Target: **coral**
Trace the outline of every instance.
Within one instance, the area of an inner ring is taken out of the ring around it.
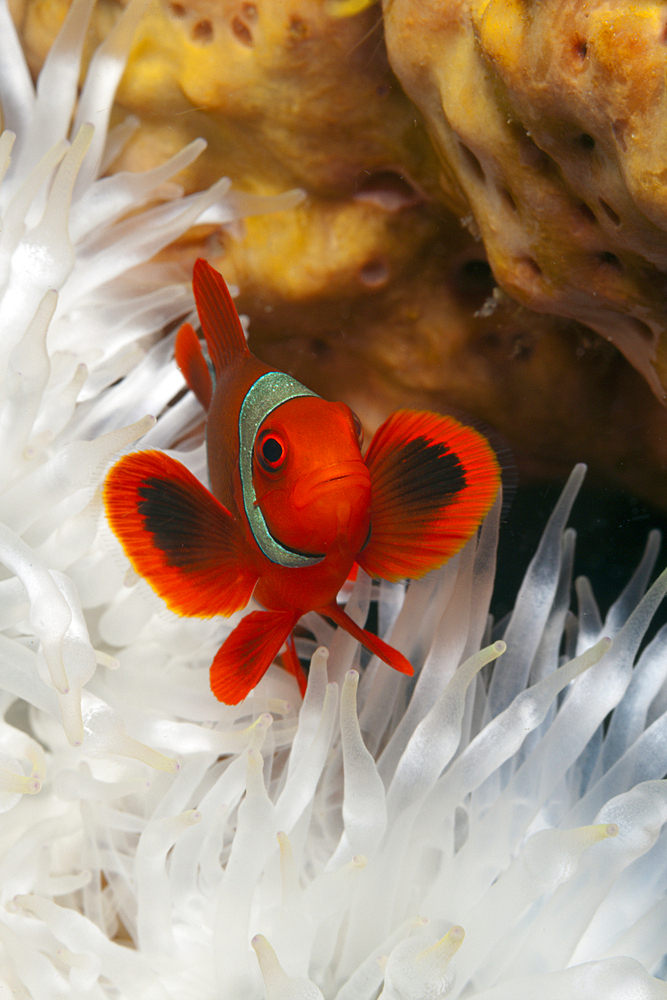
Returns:
[[[242,179],[245,191],[271,194],[298,185],[306,188],[311,198],[309,211],[298,215],[300,266],[295,268],[294,251],[282,262],[279,247],[290,241],[280,234],[281,220],[259,221],[258,243],[273,244],[277,252],[254,261],[257,278],[269,287],[280,285],[286,297],[300,297],[326,285],[339,270],[343,282],[388,240],[403,258],[424,239],[423,226],[411,235],[405,223],[398,234],[392,233],[397,209],[422,201],[421,184],[435,187],[436,158],[423,128],[415,128],[415,110],[395,83],[378,37],[378,11],[368,11],[356,18],[332,18],[321,0],[300,0],[293,4],[236,2],[160,2],[152,0],[138,26],[128,68],[117,92],[120,107],[143,116],[143,129],[127,143],[115,166],[148,165],[201,135],[209,142],[209,148],[183,176],[188,190],[206,186],[223,174]],[[56,7],[28,4],[21,33],[30,63],[37,68],[47,52],[58,20]],[[104,37],[110,20],[118,16],[118,5],[108,0],[100,5],[94,22],[97,38]],[[320,240],[327,229],[332,234],[325,254]]]
[[[665,508],[664,474],[667,463],[667,413],[639,376],[612,347],[584,329],[531,312],[495,289],[489,267],[459,227],[444,246],[433,246],[384,291],[381,303],[367,295],[330,298],[301,303],[297,319],[294,303],[277,300],[253,283],[241,288],[237,304],[252,317],[250,337],[253,348],[267,362],[284,369],[327,398],[344,398],[362,418],[370,434],[391,410],[404,405],[474,416],[502,433],[526,482],[531,477],[566,476],[573,463],[587,457],[599,482],[625,487]],[[443,317],[447,317],[447,332],[443,335]]]
[[[222,231],[210,217],[162,253],[160,259],[179,266],[185,282],[195,255],[204,253],[241,292],[238,305],[249,315],[253,350],[331,398],[343,398],[357,409],[369,434],[396,405],[417,405],[466,413],[496,428],[508,440],[522,474],[563,476],[575,460],[586,459],[599,481],[627,487],[664,508],[663,476],[667,455],[667,414],[613,347],[578,322],[535,312],[524,294],[522,306],[498,288],[480,243],[468,189],[495,191],[464,175],[457,181],[457,165],[436,155],[420,112],[402,91],[385,57],[380,5],[336,0],[271,0],[169,3],[153,0],[145,6],[118,93],[113,122],[120,124],[131,111],[140,122],[109,167],[134,170],[155,166],[201,135],[209,147],[177,176],[188,192],[200,189],[227,174],[249,195],[274,195],[299,185],[308,197],[286,211],[258,214]],[[15,10],[32,73],[38,70],[67,10],[68,0],[27,0]],[[117,0],[100,0],[84,48],[84,64],[121,12]],[[403,74],[399,59],[428,38],[415,30],[403,45],[400,26],[405,7],[386,10],[393,59]],[[520,212],[483,237],[491,245],[515,238]],[[473,130],[485,90],[472,82],[465,126]],[[511,174],[520,183],[542,191],[540,171],[526,164]],[[430,87],[432,106],[415,92],[429,121],[443,112],[436,86]],[[434,24],[424,61],[431,66],[440,35]],[[600,234],[613,223],[605,216],[597,226]]]
[[[562,3],[558,0],[537,4],[488,0],[440,2],[436,0],[386,0],[385,30],[390,61],[405,89],[425,115],[445,168],[441,176],[449,199],[462,195],[471,207],[498,284],[534,310],[575,318],[614,342],[663,400],[667,386],[667,343],[665,315],[667,288],[667,204],[663,171],[667,147],[664,63],[665,17],[661,3],[626,4],[613,0]]]

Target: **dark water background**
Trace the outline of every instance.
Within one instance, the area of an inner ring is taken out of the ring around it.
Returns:
[[[622,590],[641,558],[649,531],[654,528],[661,529],[663,540],[651,581],[667,566],[667,515],[629,494],[588,485],[585,480],[567,524],[577,531],[573,580],[582,575],[589,576],[603,619],[611,604]],[[491,608],[496,621],[512,610],[517,592],[545,525],[561,492],[562,483],[538,483],[518,486],[510,508],[501,527],[498,558],[498,569]],[[667,620],[667,598],[655,616],[650,635]],[[576,596],[573,590],[571,607],[576,612]]]

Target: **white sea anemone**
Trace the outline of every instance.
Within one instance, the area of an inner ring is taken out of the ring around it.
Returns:
[[[0,972],[0,987],[17,997],[167,1000],[436,1000],[440,997],[492,1000],[666,998],[667,907],[667,638],[664,628],[638,656],[642,637],[667,586],[666,573],[642,597],[657,553],[657,537],[602,625],[587,581],[577,581],[578,615],[568,611],[574,538],[564,527],[583,472],[577,468],[546,530],[507,625],[490,635],[488,608],[495,567],[497,507],[472,543],[442,570],[407,588],[359,579],[347,609],[363,622],[372,597],[378,601],[379,629],[417,665],[415,681],[372,659],[360,672],[358,646],[313,616],[308,622],[324,648],[315,650],[303,705],[293,678],[274,666],[242,706],[220,706],[208,690],[208,666],[229,624],[176,619],[129,567],[102,518],[99,487],[109,460],[143,433],[142,446],[171,447],[200,416],[190,395],[168,406],[183,384],[159,331],[191,308],[190,291],[147,260],[208,210],[222,223],[244,213],[243,200],[227,196],[228,181],[188,199],[168,180],[199,152],[195,143],[157,171],[98,179],[133,124],[106,135],[106,119],[139,8],[134,0],[94,59],[74,117],[79,56],[92,0],[75,0],[34,92],[6,8],[0,4],[0,98],[6,131],[0,141],[5,173],[0,192],[0,563]],[[177,456],[204,477],[204,454],[198,449]]]

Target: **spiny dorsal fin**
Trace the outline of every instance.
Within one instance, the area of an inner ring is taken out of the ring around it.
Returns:
[[[197,309],[215,371],[218,378],[227,366],[241,355],[249,353],[244,333],[235,307],[224,278],[202,257],[195,261],[193,272],[193,287]]]

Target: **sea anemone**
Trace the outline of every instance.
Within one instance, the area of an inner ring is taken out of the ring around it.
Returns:
[[[665,998],[666,885],[667,755],[667,630],[640,649],[646,629],[667,587],[667,572],[644,594],[659,548],[655,533],[636,572],[602,623],[588,582],[577,580],[577,614],[569,611],[574,535],[564,528],[584,470],[576,468],[549,522],[508,621],[493,626],[489,619],[500,502],[465,549],[441,570],[414,584],[374,584],[361,573],[346,608],[360,622],[375,608],[378,628],[416,664],[414,680],[393,672],[312,615],[305,620],[316,640],[301,639],[300,654],[312,660],[303,703],[293,678],[274,665],[243,705],[221,706],[209,692],[207,667],[230,623],[179,619],[132,572],[103,519],[100,488],[109,461],[143,434],[142,446],[169,448],[205,479],[203,450],[182,444],[201,415],[172,362],[173,340],[159,334],[192,307],[189,289],[149,258],[207,212],[221,224],[258,207],[228,193],[228,181],[186,199],[170,179],[198,150],[197,144],[150,173],[99,177],[134,123],[106,134],[106,118],[138,9],[134,0],[93,60],[71,125],[90,0],[75,0],[34,92],[6,8],[0,5],[0,91],[5,131],[0,144],[6,170],[2,184],[0,398],[0,703],[0,984],[16,997],[256,1000],[434,1000],[442,998]],[[268,211],[300,196],[264,203]]]

